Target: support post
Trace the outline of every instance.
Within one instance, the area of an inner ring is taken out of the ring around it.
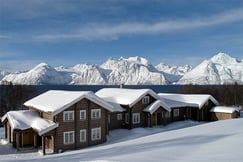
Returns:
[[[133,113],[132,115],[132,109],[130,108],[128,108],[129,118],[129,125],[128,129],[132,129],[133,115],[132,117]]]
[[[36,149],[37,145],[37,134],[35,132],[34,137],[34,146]]]
[[[16,132],[16,147],[17,151],[19,151],[20,143],[19,139],[21,138],[19,138],[20,136],[19,132]]]
[[[21,147],[24,147],[24,136],[22,131],[21,134]]]
[[[42,136],[42,152],[44,156],[46,154],[45,143],[45,136]]]

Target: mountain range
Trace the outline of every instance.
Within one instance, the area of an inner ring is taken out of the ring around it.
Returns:
[[[114,59],[110,58],[100,66],[93,64],[78,64],[72,67],[53,67],[45,63],[41,63],[29,71],[13,73],[0,72],[0,79],[11,82],[15,84],[38,85],[86,85],[84,84],[93,85],[102,85],[106,84],[113,85],[125,84],[130,85],[147,85],[151,84],[156,85],[179,84],[221,84],[237,82],[241,84],[243,83],[243,62],[231,57],[224,53],[219,53],[210,59],[204,61],[193,69],[190,65],[180,66],[171,66],[161,63],[154,67],[147,59],[138,56],[134,57]]]
[[[180,84],[199,84],[203,85],[208,84],[220,84],[218,85],[227,84],[232,84],[236,82],[242,85],[243,81],[243,60],[239,60],[235,59],[224,53],[220,53],[210,58],[212,59],[206,60],[204,61],[189,72],[184,75],[177,83]]]

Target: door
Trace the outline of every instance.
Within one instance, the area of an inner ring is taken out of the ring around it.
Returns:
[[[152,115],[152,125],[157,125],[157,114],[156,113]]]
[[[163,112],[159,112],[161,113],[157,113],[157,125],[162,125],[164,123],[162,122],[163,116]]]
[[[191,108],[187,108],[186,118],[188,119],[192,119],[191,112]]]

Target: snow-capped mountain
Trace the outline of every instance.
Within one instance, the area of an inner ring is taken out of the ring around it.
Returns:
[[[163,74],[163,73],[158,71],[149,61],[144,58],[138,57],[130,57],[129,59],[121,58],[117,60],[109,59],[100,67],[96,65],[90,64],[78,64],[73,67],[66,68],[62,66],[54,68],[49,65],[42,63],[38,65],[29,71],[21,73],[11,74],[5,76],[2,80],[8,81],[17,84],[37,85],[54,84],[60,84],[58,85],[67,84],[78,85],[83,84],[87,84],[91,85],[98,84],[166,84],[168,83]]]
[[[168,81],[173,82],[177,81],[186,73],[192,70],[192,67],[188,65],[182,66],[170,66],[163,63],[161,63],[154,67],[158,70],[164,73],[165,76]]]
[[[178,82],[178,84],[224,84],[237,82],[242,85],[243,81],[243,61],[238,61],[237,59],[233,58],[228,55],[224,53],[219,53],[211,58],[211,59],[203,61],[203,62],[196,67],[191,71],[185,74]]]
[[[92,64],[78,64],[73,67],[69,67],[67,68],[62,66],[54,68],[45,63],[42,63],[30,70],[25,72],[12,73],[7,75],[5,73],[1,73],[0,77],[3,76],[2,81],[8,81],[16,84],[39,85],[48,85],[53,84],[66,85],[70,84],[74,85],[87,84],[91,85],[100,84],[125,84],[129,85],[148,84],[154,85],[158,84],[168,84],[174,82],[178,84],[220,84],[237,82],[241,84],[243,83],[243,61],[239,61],[222,52],[209,59],[204,61],[192,70],[190,66],[187,65],[183,66],[169,66],[164,64],[160,64],[155,67],[146,59],[141,57],[134,57],[114,59],[109,59],[100,66]],[[180,80],[176,82],[179,78]]]
[[[10,73],[3,70],[0,70],[0,80],[5,76],[9,74]]]
[[[3,80],[11,82],[15,84],[20,84],[35,85],[54,84],[65,84],[65,79],[52,67],[45,63],[41,63],[29,71],[27,72],[19,73],[15,73],[7,75],[1,80]]]
[[[108,83],[111,84],[167,84],[168,82],[165,78],[163,74],[164,73],[159,72],[149,61],[144,58],[138,57],[131,57],[127,59],[121,57],[121,58],[117,60],[113,59],[109,59],[102,65],[100,66],[104,69],[105,69],[110,72],[108,75]]]
[[[56,68],[56,70],[69,80],[67,84],[79,85],[84,84],[94,85],[95,84],[105,84],[107,83],[107,79],[102,69],[96,65],[90,64],[78,64],[71,68],[67,68],[61,67]]]

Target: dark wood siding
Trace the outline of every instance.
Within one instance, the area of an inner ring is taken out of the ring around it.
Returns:
[[[171,111],[172,121],[180,121],[185,120],[186,112],[186,108],[184,107],[180,107],[178,108],[172,108]],[[179,110],[179,115],[177,116],[175,116],[175,111],[176,111]]]
[[[55,116],[56,120],[59,124],[59,126],[56,130],[55,143],[55,152],[58,152],[59,149],[63,150],[62,151],[74,149],[86,147],[91,145],[95,145],[106,141],[106,136],[108,132],[107,127],[107,119],[108,111],[104,108],[92,102],[87,99],[82,99],[82,100],[71,106],[64,111],[74,111],[75,116],[73,121],[63,121],[63,112],[60,113]],[[74,144],[64,144],[64,132],[68,132],[69,131],[74,131],[74,136],[75,140]],[[102,128],[101,129],[101,139],[99,140],[92,141],[91,138],[91,130],[92,128],[96,128],[98,127]],[[91,119],[91,110],[93,109],[101,109],[101,118],[99,119]],[[86,142],[80,142],[80,130],[82,130],[85,129],[86,131]],[[80,117],[80,110],[86,110],[86,120],[81,120]]]
[[[156,99],[151,96],[152,95],[150,95],[148,94],[144,96],[149,96],[149,102],[145,104],[142,102],[143,98],[140,100],[131,108],[130,109],[131,112],[130,115],[131,128],[142,127],[147,127],[147,120],[146,122],[147,117],[147,113],[143,111],[146,107],[155,101]],[[140,113],[140,123],[137,124],[133,124],[133,113]]]
[[[122,128],[124,124],[124,116],[122,112],[118,112],[116,113],[109,113],[110,119],[109,126],[109,130]],[[117,120],[117,115],[120,114],[122,115],[122,119],[121,120]]]

